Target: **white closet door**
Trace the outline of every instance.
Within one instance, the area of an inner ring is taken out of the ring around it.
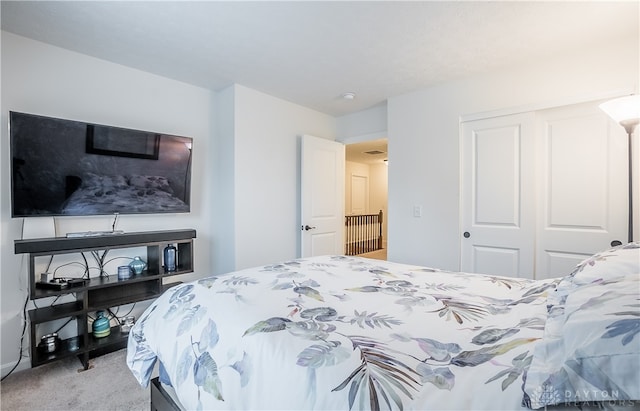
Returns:
[[[461,159],[462,169],[462,198],[461,271],[525,278],[533,278],[534,269],[535,208],[534,114],[518,114],[462,123]]]
[[[610,246],[615,239],[626,243],[627,217],[627,138],[623,128],[611,121],[598,107],[598,101],[523,114],[504,116],[462,123],[462,188],[461,211],[462,231],[469,233],[469,238],[461,237],[461,270],[466,271],[541,279],[566,275],[583,259]]]
[[[627,138],[623,128],[612,122],[598,107],[596,102],[569,106],[537,112],[538,133],[539,181],[537,237],[536,278],[549,278],[568,274],[576,264],[588,256],[609,247],[612,240],[626,241],[627,191]]]

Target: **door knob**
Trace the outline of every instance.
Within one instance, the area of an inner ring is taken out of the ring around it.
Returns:
[[[468,238],[470,237],[470,233],[468,232],[464,232],[463,234],[464,238]]]
[[[312,229],[314,229],[317,227],[313,226],[306,225],[302,228],[306,231],[308,231]]]

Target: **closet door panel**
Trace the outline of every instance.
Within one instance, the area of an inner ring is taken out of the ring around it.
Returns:
[[[534,124],[532,115],[514,115],[467,122],[462,124],[462,202],[461,267],[462,271],[528,278],[533,277],[535,223],[534,168],[533,156],[529,154],[534,151]]]
[[[513,276],[513,273],[520,273],[520,257],[521,250],[514,248],[474,245],[472,249],[472,254],[473,268],[474,272],[480,272],[488,274],[507,273],[506,276]]]
[[[587,103],[538,112],[537,116],[538,132],[539,181],[537,239],[536,278],[549,278],[568,274],[574,266],[584,258],[609,246],[612,240],[624,239],[626,207],[625,137],[623,128],[612,123],[604,113],[599,110],[596,103]]]
[[[554,273],[559,273],[556,275],[548,275],[549,278],[566,275],[572,272],[578,263],[591,256],[593,254],[577,253],[565,252],[545,250],[540,257],[544,259],[543,265],[545,272]],[[539,272],[536,278],[544,278],[546,277]]]

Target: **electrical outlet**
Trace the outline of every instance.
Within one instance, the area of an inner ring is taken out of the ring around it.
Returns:
[[[423,217],[422,216],[422,206],[418,205],[414,205],[413,208],[413,216],[417,218]]]

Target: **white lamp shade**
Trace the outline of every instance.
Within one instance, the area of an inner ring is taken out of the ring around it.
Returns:
[[[598,106],[608,115],[618,123],[628,122],[632,122],[640,120],[640,95],[630,95],[605,102]]]

